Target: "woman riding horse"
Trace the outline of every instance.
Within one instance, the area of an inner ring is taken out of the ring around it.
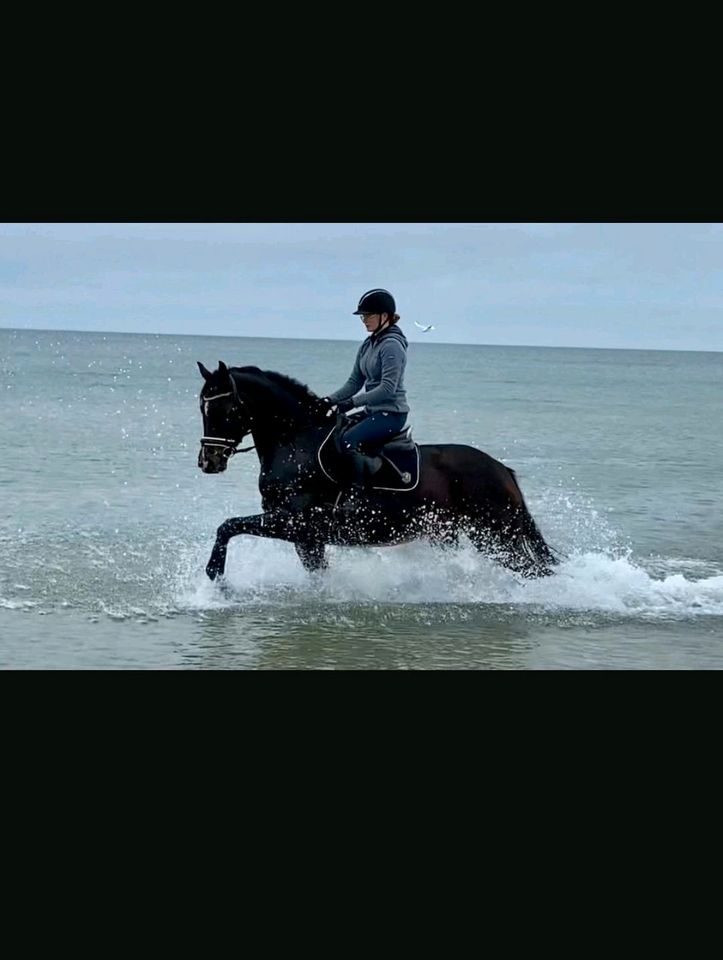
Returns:
[[[344,432],[341,448],[346,452],[351,476],[348,499],[337,508],[346,513],[354,512],[357,503],[364,495],[364,490],[379,461],[368,456],[365,451],[375,444],[381,446],[384,441],[402,431],[409,411],[404,384],[404,374],[406,365],[407,339],[397,324],[399,319],[394,298],[389,291],[379,288],[364,292],[353,315],[359,315],[370,335],[360,345],[350,377],[346,383],[321,401],[321,410],[345,412],[357,407],[364,408],[364,413],[358,421]]]
[[[369,488],[353,513],[337,511],[340,483],[324,470],[319,454],[330,434],[330,421],[319,422],[320,399],[301,383],[281,374],[253,367],[229,368],[220,361],[218,371],[210,372],[199,362],[204,384],[199,398],[204,430],[197,465],[207,474],[223,472],[245,438],[251,433],[259,461],[259,484],[262,512],[256,515],[230,518],[219,526],[206,572],[212,580],[224,573],[228,542],[241,534],[286,540],[293,543],[306,569],[317,570],[326,567],[325,548],[327,544],[344,545],[397,544],[420,538],[451,545],[464,533],[478,549],[525,576],[543,576],[551,573],[556,560],[528,510],[513,470],[480,450],[463,444],[426,444],[418,447],[418,483],[409,489]]]

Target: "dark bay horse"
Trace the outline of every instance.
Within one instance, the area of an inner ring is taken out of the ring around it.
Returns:
[[[302,384],[286,376],[251,366],[228,368],[222,361],[214,373],[197,363],[205,382],[200,395],[204,432],[197,464],[206,473],[221,473],[246,436],[251,434],[260,462],[259,486],[263,512],[253,516],[230,518],[220,525],[206,571],[212,580],[224,573],[228,541],[240,533],[292,542],[306,570],[325,568],[325,545],[392,545],[422,538],[442,544],[454,544],[463,532],[478,549],[511,569],[529,577],[548,575],[557,561],[530,515],[513,471],[481,450],[460,443],[418,446],[419,479],[413,490],[368,489],[366,499],[347,515],[335,510],[342,488],[322,467],[318,452],[334,424],[318,415],[318,397]]]

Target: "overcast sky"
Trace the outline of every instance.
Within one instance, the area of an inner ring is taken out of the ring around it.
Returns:
[[[723,225],[706,223],[449,223],[309,223],[189,224],[171,223],[0,224],[0,327],[361,340],[366,332],[352,313],[361,294],[372,286],[392,291],[408,337],[434,342],[700,350],[723,350]],[[414,321],[437,328],[426,335],[413,326]]]

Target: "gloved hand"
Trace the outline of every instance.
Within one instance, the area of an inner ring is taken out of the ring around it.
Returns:
[[[356,403],[350,398],[348,398],[337,402],[336,406],[337,412],[344,413],[356,407]]]
[[[316,413],[319,418],[322,419],[331,415],[335,408],[335,404],[327,397],[319,398],[316,407]]]

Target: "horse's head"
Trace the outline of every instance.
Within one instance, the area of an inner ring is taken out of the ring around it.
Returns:
[[[219,360],[219,369],[213,373],[206,369],[202,363],[197,364],[205,382],[199,399],[203,422],[204,435],[201,440],[201,447],[198,458],[198,465],[204,473],[219,473],[225,470],[231,456],[237,452],[237,447],[251,431],[252,417],[246,404],[239,396],[236,384],[227,367],[223,362]]]

